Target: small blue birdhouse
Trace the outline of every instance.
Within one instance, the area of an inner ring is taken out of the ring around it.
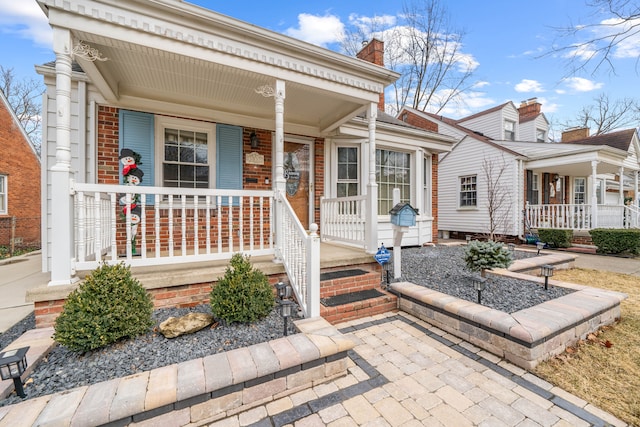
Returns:
[[[397,203],[389,212],[391,219],[391,224],[398,226],[415,226],[416,220],[416,215],[418,214],[418,210],[413,208],[410,204],[406,203]]]

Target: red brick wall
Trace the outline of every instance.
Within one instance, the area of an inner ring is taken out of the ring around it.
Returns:
[[[438,132],[438,127],[437,123],[435,123],[423,117],[419,116],[412,112],[404,111],[400,116],[400,120],[401,120],[410,125],[424,129],[429,131]]]
[[[41,167],[37,156],[31,147],[29,141],[25,139],[18,124],[13,120],[13,116],[6,108],[4,102],[0,102],[0,144],[3,154],[0,158],[0,174],[6,175],[6,181],[8,194],[7,203],[7,214],[0,215],[0,245],[9,245],[12,237],[12,217],[16,217],[14,237],[22,240],[15,246],[40,246],[41,237],[40,233],[41,205],[40,199]]]

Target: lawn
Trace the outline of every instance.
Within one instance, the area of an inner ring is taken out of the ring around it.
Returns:
[[[587,269],[574,269],[554,272],[554,279],[626,293],[629,297],[621,303],[621,319],[613,325],[603,328],[560,355],[537,366],[535,373],[542,378],[618,417],[631,425],[640,426],[640,278],[628,275]]]

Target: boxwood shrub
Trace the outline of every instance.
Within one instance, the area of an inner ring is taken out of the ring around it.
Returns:
[[[538,230],[539,240],[546,243],[550,246],[558,248],[567,248],[571,246],[573,235],[573,230],[559,229],[550,229],[540,228]]]
[[[232,257],[230,264],[227,268],[224,276],[214,285],[210,294],[210,303],[213,316],[217,319],[227,323],[249,323],[257,321],[267,316],[273,308],[275,303],[274,294],[266,276],[260,271],[253,268],[249,256],[244,256],[237,252]]]
[[[54,327],[54,340],[74,351],[84,352],[106,346],[122,338],[133,337],[147,332],[153,324],[152,316],[153,306],[150,296],[138,281],[131,276],[130,268],[121,263],[114,265],[103,264],[86,277],[83,283],[69,295],[63,306],[63,311],[56,319]]]
[[[629,253],[635,255],[640,255],[640,230],[636,229],[601,229],[593,229],[589,231],[593,242],[596,247],[598,253],[615,254]]]

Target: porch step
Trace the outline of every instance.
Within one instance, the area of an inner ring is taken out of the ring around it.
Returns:
[[[320,315],[330,323],[334,324],[378,314],[397,310],[397,297],[381,289],[381,274],[377,271],[372,271],[355,268],[350,269],[329,271],[321,274],[320,294],[321,298]]]

